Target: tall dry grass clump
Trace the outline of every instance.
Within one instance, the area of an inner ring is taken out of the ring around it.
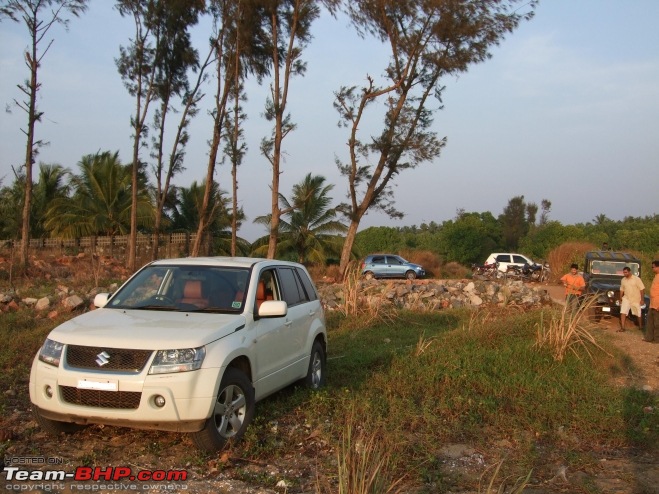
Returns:
[[[358,263],[351,263],[346,271],[346,274],[343,281],[343,302],[337,309],[345,316],[359,316],[361,324],[366,325],[377,319],[384,321],[392,321],[395,317],[395,309],[392,305],[385,302],[379,297],[370,298],[364,293],[362,285],[361,265]]]
[[[510,478],[505,478],[499,481],[499,485],[498,488],[495,484],[499,475],[500,470],[503,464],[503,460],[502,460],[492,466],[487,468],[481,478],[481,484],[479,487],[479,493],[486,494],[522,494],[527,486],[529,482],[532,472],[531,470],[525,477],[518,477],[511,488],[510,484]],[[489,482],[485,485],[482,484],[488,474],[489,474]],[[490,474],[489,471],[494,467],[494,472]]]
[[[397,449],[387,441],[382,441],[386,436],[380,431],[368,432],[356,424],[361,422],[354,416],[350,416],[346,422],[337,452],[337,467],[336,486],[330,487],[319,482],[316,489],[317,493],[360,494],[396,494],[404,492],[402,485],[404,477],[396,477],[394,461]]]
[[[547,260],[551,268],[552,278],[550,281],[557,281],[564,274],[568,272],[571,264],[576,263],[582,271],[584,267],[584,261],[586,252],[598,249],[594,244],[587,242],[566,242],[555,248],[548,253]]]
[[[597,342],[592,331],[595,327],[589,316],[596,301],[596,297],[588,297],[577,307],[573,307],[567,304],[561,309],[542,313],[540,322],[537,326],[536,340],[535,347],[548,349],[556,361],[562,361],[568,352],[572,352],[579,357],[579,348],[585,350],[588,355],[592,357],[592,349],[598,349],[610,356]]]

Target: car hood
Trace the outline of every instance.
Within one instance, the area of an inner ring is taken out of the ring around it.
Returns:
[[[589,289],[592,291],[598,291],[619,290],[621,282],[621,277],[597,277],[593,278],[591,277],[588,283]]]
[[[118,348],[144,349],[149,350],[199,347],[239,330],[245,327],[245,319],[244,315],[162,311],[107,309],[103,308],[81,315],[57,327],[50,333],[49,338],[64,344]]]

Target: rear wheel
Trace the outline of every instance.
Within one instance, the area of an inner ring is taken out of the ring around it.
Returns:
[[[305,386],[311,389],[318,389],[325,385],[326,363],[326,358],[324,348],[320,341],[316,340],[313,344],[310,359],[307,375],[304,381],[305,382]]]
[[[197,432],[192,433],[192,438],[195,444],[199,449],[209,452],[215,452],[223,448],[228,441],[233,439],[237,440],[242,437],[253,417],[255,409],[254,391],[251,382],[243,372],[235,368],[228,368],[223,376],[213,410],[203,429]]]
[[[368,271],[365,273],[364,274],[364,278],[367,280],[372,280],[374,278],[374,274],[372,272]]]

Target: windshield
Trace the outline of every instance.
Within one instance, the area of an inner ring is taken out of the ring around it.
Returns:
[[[639,276],[640,268],[639,263],[633,263],[610,261],[593,260],[591,266],[591,275],[602,275],[623,276],[623,268],[629,267],[633,275]]]
[[[114,295],[106,307],[126,309],[220,312],[241,312],[243,308],[247,281],[249,274],[247,269],[199,266],[148,266],[142,270]]]

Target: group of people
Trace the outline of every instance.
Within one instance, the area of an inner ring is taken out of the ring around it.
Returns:
[[[624,267],[620,288],[620,327],[617,332],[624,332],[626,320],[630,311],[635,316],[641,319],[644,302],[645,287],[641,279],[632,273],[630,267]],[[644,341],[649,342],[655,342],[655,333],[659,332],[659,260],[654,260],[651,265],[655,275],[650,290],[650,306],[648,310]],[[565,288],[566,304],[575,311],[579,300],[586,287],[585,279],[578,271],[578,264],[572,264],[569,272],[560,278]]]

